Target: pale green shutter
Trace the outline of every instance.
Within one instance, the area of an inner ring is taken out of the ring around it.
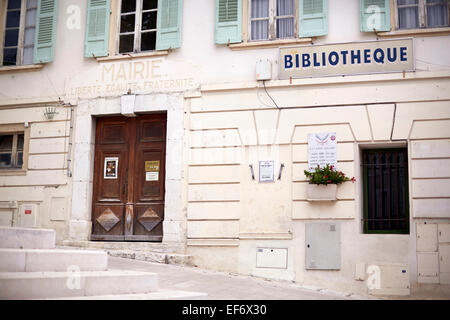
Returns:
[[[215,43],[219,44],[238,43],[242,42],[242,0],[215,0]]]
[[[327,0],[299,0],[299,37],[305,37],[322,36],[328,34],[328,5]]]
[[[85,57],[99,57],[108,56],[109,29],[110,13],[110,0],[89,0],[87,8],[87,20],[86,24],[85,47]]]
[[[159,0],[158,4],[157,33],[156,50],[164,50],[178,48],[181,46],[181,38],[182,16],[182,0]]]
[[[43,63],[52,62],[54,55],[54,48],[56,33],[57,0],[40,0],[38,3],[36,23],[35,42],[33,63]]]
[[[377,31],[390,31],[390,5],[389,0],[360,0],[360,28],[361,32],[374,32],[374,28]]]

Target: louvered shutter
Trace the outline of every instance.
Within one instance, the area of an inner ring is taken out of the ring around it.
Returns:
[[[299,0],[299,37],[303,37],[322,36],[328,34],[328,5],[327,0]]]
[[[179,48],[181,45],[181,38],[182,16],[182,0],[159,0],[158,4],[157,33],[156,50],[163,50]]]
[[[215,0],[215,43],[219,44],[238,43],[242,42],[242,0]]]
[[[373,32],[374,30],[379,31],[390,31],[390,5],[389,0],[360,0],[360,28],[361,32]]]
[[[38,3],[36,25],[34,53],[33,63],[47,63],[52,61],[54,56],[54,48],[56,33],[57,0],[40,0]]]
[[[85,42],[85,57],[99,57],[108,56],[109,29],[110,13],[110,0],[89,0],[88,3]]]

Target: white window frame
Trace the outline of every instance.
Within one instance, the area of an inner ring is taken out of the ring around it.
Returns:
[[[157,28],[141,31],[142,18],[142,14],[148,12],[155,12],[158,16],[158,8],[154,9],[143,10],[143,0],[136,0],[136,11],[126,13],[122,14],[121,9],[123,0],[119,0],[118,3],[117,25],[117,29],[116,34],[117,34],[116,41],[116,54],[128,54],[135,53],[156,51],[156,46],[154,50],[149,50],[141,51],[141,41],[143,33],[154,32],[157,34]],[[131,14],[135,14],[135,28],[133,32],[120,33],[121,19],[122,15],[129,15]],[[126,35],[134,34],[133,51],[120,53],[120,35]]]
[[[268,19],[266,18],[252,18],[252,0],[248,0],[248,37],[247,41],[251,42],[258,41],[282,40],[285,39],[294,39],[298,37],[298,1],[294,0],[294,14],[287,16],[276,16],[276,0],[269,0],[269,15]],[[277,24],[275,20],[285,18],[290,18],[294,18],[294,35],[289,38],[276,38],[277,30]],[[260,20],[269,20],[269,39],[251,39],[252,29],[252,21],[257,21]]]
[[[419,25],[418,29],[424,29],[443,28],[450,27],[450,0],[446,0],[447,2],[448,16],[449,21],[447,26],[428,27],[427,24],[427,7],[439,4],[440,3],[434,4],[427,4],[426,0],[418,0],[418,4],[406,5],[401,5],[400,8],[413,7],[419,6],[418,7]],[[398,15],[399,9],[398,1],[394,0],[395,16],[396,30],[411,30],[409,29],[400,29],[399,24],[399,19]]]
[[[26,22],[27,4],[27,0],[21,0],[19,34],[18,42],[17,46],[10,48],[17,48],[16,62],[15,66],[19,66],[23,65],[23,53],[25,47],[34,47],[35,43],[33,41],[33,45],[24,45],[25,37]],[[1,25],[0,30],[1,30],[0,39],[0,66],[3,66],[3,51],[5,47],[6,24],[8,0],[0,0],[1,2],[0,8],[4,8],[3,12],[1,12],[0,21]],[[37,17],[38,13],[36,12],[36,19],[34,22],[34,27],[36,27]],[[27,8],[30,9],[37,9],[37,5],[36,7]]]

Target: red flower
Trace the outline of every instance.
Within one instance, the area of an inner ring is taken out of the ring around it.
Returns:
[[[332,183],[332,181],[330,180],[328,180],[328,183]]]
[[[351,180],[353,182],[357,181],[356,180],[355,177],[352,177]]]
[[[330,168],[333,172],[334,169],[334,166],[332,165],[331,164]]]
[[[328,177],[328,175],[324,175],[324,178],[327,179]]]

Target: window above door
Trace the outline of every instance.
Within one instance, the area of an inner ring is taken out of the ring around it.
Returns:
[[[123,56],[129,57],[136,54],[147,53],[158,55],[162,52],[167,55],[167,50],[179,48],[181,44],[182,0],[89,0],[88,5],[88,15],[86,31],[85,52],[85,57],[110,57],[114,59]]]

